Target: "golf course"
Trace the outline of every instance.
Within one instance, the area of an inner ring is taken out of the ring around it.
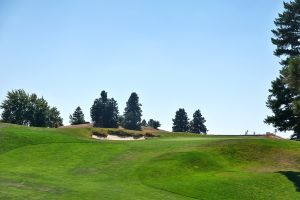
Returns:
[[[300,142],[255,136],[218,136],[183,133],[173,133],[156,130],[151,133],[160,136],[138,141],[120,141],[98,140],[92,139],[91,135],[94,128],[39,128],[0,123],[0,199],[79,199],[129,199],[162,199],[166,200],[213,199],[300,199]],[[145,135],[145,130],[140,132]],[[103,128],[97,131],[105,131]]]

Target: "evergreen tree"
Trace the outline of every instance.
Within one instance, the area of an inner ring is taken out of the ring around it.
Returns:
[[[285,66],[289,63],[288,62],[289,57],[295,56],[299,56],[300,52],[300,0],[295,0],[290,2],[284,2],[284,9],[283,13],[280,13],[278,17],[274,22],[276,26],[276,29],[272,30],[274,36],[272,39],[272,43],[277,47],[274,53],[277,57],[283,56],[286,58],[280,63]]]
[[[74,112],[73,115],[70,116],[70,121],[71,125],[73,125],[84,124],[85,122],[84,115],[81,108],[78,106]]]
[[[118,127],[118,107],[117,103],[113,98],[111,99],[107,98],[107,92],[103,91],[101,93],[101,97],[97,99],[95,99],[94,103],[91,108],[91,117],[94,124],[94,126],[99,127],[110,128],[114,128]]]
[[[293,109],[293,102],[295,97],[295,93],[287,87],[287,86],[284,82],[284,78],[282,75],[274,81],[272,83],[272,88],[268,91],[271,93],[268,98],[267,105],[268,108],[271,109],[274,114],[275,115],[269,116],[265,119],[265,123],[270,124],[271,124],[280,131],[285,131],[294,130],[296,122],[296,120]]]
[[[94,126],[99,127],[105,127],[105,121],[104,123],[105,114],[106,114],[105,112],[108,99],[107,98],[107,92],[103,91],[102,90],[100,97],[101,98],[95,99],[93,106],[91,108],[91,118],[94,124]]]
[[[60,116],[60,112],[58,111],[56,107],[52,107],[49,112],[50,112],[49,115],[49,128],[57,128],[61,126],[63,126],[63,120]]]
[[[194,114],[193,115],[193,119],[190,123],[190,132],[194,133],[203,134],[207,134],[207,130],[208,131],[205,125],[206,120],[205,119],[202,115],[200,111],[201,110],[196,110]]]
[[[294,105],[294,112],[299,118],[300,112],[300,57],[293,57],[289,59],[289,63],[288,67],[283,70],[284,78],[285,76],[285,81],[290,89],[295,92],[296,95],[293,103]],[[300,124],[300,119],[299,122]]]
[[[273,111],[273,116],[268,116],[265,121],[265,123],[270,124],[282,131],[293,130],[294,132],[292,139],[300,139],[300,121],[299,112],[300,108],[299,95],[293,85],[297,79],[291,79],[299,76],[295,63],[297,61],[294,57],[300,57],[300,0],[295,0],[290,2],[284,2],[284,10],[282,14],[281,12],[275,21],[276,29],[272,30],[274,36],[272,39],[273,44],[276,45],[275,55],[279,57],[284,57],[281,63],[283,67],[278,78],[272,82],[272,89],[269,90],[271,94],[270,95],[267,102],[267,107]],[[289,66],[289,64],[294,66]]]
[[[139,98],[137,94],[138,93],[133,92],[130,96],[126,104],[126,107],[124,113],[124,128],[132,130],[141,130],[141,119],[142,113],[141,106],[142,106],[139,102]]]
[[[145,119],[143,119],[141,123],[141,126],[145,127],[148,126],[148,125]]]
[[[118,105],[116,101],[115,102],[114,98],[112,98],[108,100],[108,104],[106,108],[106,112],[107,114],[105,120],[105,124],[107,124],[107,127],[116,128],[118,127],[119,113],[118,109]]]
[[[124,116],[123,115],[119,115],[118,120],[118,126],[120,126],[124,127]]]
[[[188,132],[189,128],[189,120],[187,114],[183,108],[181,108],[176,112],[175,119],[173,119],[173,132]]]
[[[160,122],[152,119],[151,118],[148,122],[148,126],[154,128],[154,129],[158,129],[161,125]]]
[[[289,88],[292,90],[293,90],[298,94],[300,94],[300,57],[291,57],[289,60],[289,65],[282,72],[285,78],[285,82],[287,83]]]

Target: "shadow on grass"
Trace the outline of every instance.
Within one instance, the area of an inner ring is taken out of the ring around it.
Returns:
[[[290,181],[294,183],[295,188],[297,192],[300,192],[300,172],[288,171],[279,171],[281,172],[277,172],[287,177]]]

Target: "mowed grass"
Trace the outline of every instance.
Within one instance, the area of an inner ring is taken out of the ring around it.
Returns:
[[[46,129],[42,128],[32,128],[0,123],[0,199],[118,199],[127,200],[140,199],[176,199],[270,199],[300,199],[300,143],[291,141],[251,137],[231,136],[197,136],[190,134],[175,134],[161,133],[162,137],[141,141],[97,141],[90,139],[91,130],[87,128]]]

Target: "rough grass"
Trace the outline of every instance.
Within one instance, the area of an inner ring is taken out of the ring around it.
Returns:
[[[160,133],[163,137],[142,141],[97,141],[90,139],[91,128],[76,128],[54,129],[32,128],[0,123],[0,199],[126,199],[173,199],[250,199],[299,199],[300,177],[300,143],[291,141],[266,139],[253,137],[226,136],[196,136],[192,134],[176,134]]]

